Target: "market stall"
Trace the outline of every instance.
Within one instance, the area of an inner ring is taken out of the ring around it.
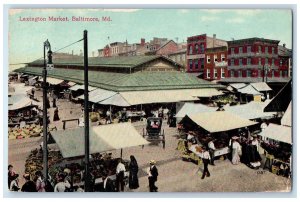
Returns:
[[[230,138],[238,134],[238,129],[249,127],[249,128],[257,124],[256,122],[245,119],[231,113],[223,111],[217,111],[215,112],[208,112],[195,114],[191,115],[187,115],[182,119],[181,123],[187,135],[187,141],[191,143],[187,145],[189,150],[195,153],[195,147],[201,147],[197,149],[200,151],[203,146],[208,147],[208,142],[213,141],[215,149],[213,150],[214,157],[224,156],[230,152],[229,143]],[[197,146],[191,146],[195,144]]]

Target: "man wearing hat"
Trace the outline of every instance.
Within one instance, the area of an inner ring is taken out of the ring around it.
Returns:
[[[30,174],[24,174],[23,177],[26,181],[24,185],[22,186],[21,191],[24,192],[37,192],[36,188],[36,184],[31,180],[30,179]]]
[[[150,192],[157,192],[158,188],[158,187],[155,186],[155,182],[157,181],[158,173],[158,171],[155,165],[157,163],[153,160],[151,160],[150,163],[150,167],[148,172],[149,188]]]
[[[203,151],[203,156],[202,161],[203,159],[204,168],[203,173],[201,179],[203,179],[206,177],[204,176],[210,177],[210,173],[208,169],[208,165],[210,161],[211,157],[210,159],[210,155],[206,147],[203,147],[204,153]]]

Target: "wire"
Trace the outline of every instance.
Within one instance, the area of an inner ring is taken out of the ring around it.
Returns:
[[[72,43],[57,50],[52,53],[55,53],[59,52],[59,51],[71,46],[83,40],[83,38],[79,40]],[[17,63],[13,64],[9,64],[11,65],[15,65],[26,64],[28,63]],[[39,58],[32,61],[34,61],[39,60],[44,58],[44,56],[43,56]]]

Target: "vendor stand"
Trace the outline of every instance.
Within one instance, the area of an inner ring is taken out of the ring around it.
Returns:
[[[196,137],[195,138],[197,141],[196,145],[193,141],[189,141],[188,136],[186,141],[190,142],[187,146],[187,150],[192,152],[201,158],[200,152],[195,152],[195,148],[198,147],[198,151],[201,151],[203,146],[207,146],[210,141],[214,141],[215,150],[213,151],[214,157],[226,156],[231,150],[228,145],[231,137],[237,135],[238,129],[253,126],[257,123],[240,117],[230,113],[223,111],[218,111],[214,112],[207,112],[190,115],[186,115],[181,121],[180,123],[188,135]]]

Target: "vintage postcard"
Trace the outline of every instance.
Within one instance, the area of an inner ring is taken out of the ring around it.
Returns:
[[[289,9],[66,9],[9,9],[9,38],[8,107],[7,136],[8,140],[7,189],[10,193],[18,192],[292,192],[293,178],[292,97],[293,57],[292,22],[293,11]]]

